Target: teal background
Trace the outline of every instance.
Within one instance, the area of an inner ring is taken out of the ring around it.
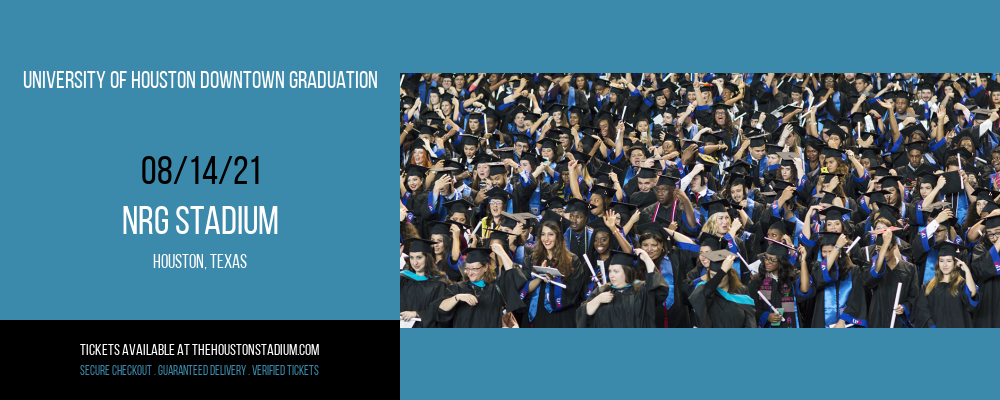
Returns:
[[[174,2],[156,4],[52,2],[0,4],[0,225],[0,319],[386,319],[396,314],[394,220],[397,85],[399,72],[440,71],[820,71],[986,71],[1000,59],[989,47],[967,45],[968,29],[986,29],[991,5],[955,6],[929,2],[711,2],[575,3],[363,2]],[[405,331],[400,331],[400,398],[544,396],[550,398],[609,396],[805,397],[948,396],[991,393],[989,367],[998,355],[993,346],[995,330],[708,331],[530,331]],[[186,89],[23,89],[22,70],[378,70],[379,89],[238,90]],[[178,205],[279,205],[280,235],[121,235],[122,205],[166,205],[172,214]],[[177,164],[183,156],[261,156],[261,185],[234,186],[230,169],[225,185],[194,184],[189,163],[178,185],[142,184],[141,157],[170,155]],[[151,253],[247,253],[247,270],[153,270]]]

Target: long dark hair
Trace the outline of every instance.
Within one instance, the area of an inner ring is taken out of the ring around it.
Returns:
[[[433,253],[422,252],[418,254],[423,254],[425,258],[425,265],[423,269],[424,275],[426,277],[429,279],[440,277],[445,275],[437,268]],[[416,273],[415,269],[411,266],[411,262],[412,256],[407,259],[406,269],[412,272]]]
[[[778,257],[778,268],[775,272],[781,285],[787,284],[791,285],[799,276],[799,271],[791,265],[787,256],[785,257]],[[752,277],[753,282],[759,286],[762,282],[767,273],[765,267]],[[761,264],[764,264],[763,258],[766,253],[762,253],[759,257],[761,260]]]
[[[554,264],[548,265],[546,267],[556,268],[564,277],[569,277],[573,272],[574,267],[571,253],[567,250],[563,236],[561,232],[559,224],[554,221],[545,221],[539,230],[540,234],[544,228],[548,228],[554,233],[556,237],[551,256],[551,258]],[[540,260],[543,261],[550,258],[548,251],[543,245],[538,245],[533,252],[533,262],[540,265]]]

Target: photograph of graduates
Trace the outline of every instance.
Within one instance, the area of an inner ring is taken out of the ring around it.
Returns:
[[[905,328],[1000,327],[1000,90],[997,73],[408,73],[400,75],[399,160],[401,327],[558,328]]]

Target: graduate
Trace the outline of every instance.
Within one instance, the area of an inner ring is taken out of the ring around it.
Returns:
[[[981,328],[985,327],[994,328],[1000,327],[1000,279],[997,279],[1000,274],[1000,270],[996,266],[1000,261],[1000,216],[986,217],[984,235],[973,251],[971,267],[974,279],[980,286],[981,292],[981,298],[974,314],[973,323],[974,327]]]
[[[526,277],[531,277],[521,290],[519,296],[527,306],[527,310],[523,313],[519,326],[523,328],[536,327],[545,328],[572,327],[576,326],[575,313],[577,306],[586,299],[583,296],[592,276],[580,258],[567,249],[558,223],[554,221],[543,221],[539,229],[538,244],[530,256],[524,258],[523,272]],[[537,273],[533,277],[534,266],[538,266],[557,269],[561,276]]]
[[[437,270],[433,261],[433,242],[417,238],[415,239],[408,239],[403,243],[409,246],[409,254],[406,267],[400,274],[400,320],[408,322],[416,318],[421,319],[414,323],[413,327],[438,327],[441,321],[437,311],[444,296],[446,287],[450,282],[444,275]]]
[[[818,244],[821,250],[818,261],[813,261],[810,269],[816,292],[811,327],[818,328],[828,327],[834,328],[857,327],[867,327],[867,307],[861,274],[868,272],[854,265],[843,253],[843,247],[849,242],[844,234],[821,232]]]
[[[682,234],[665,226],[661,223],[650,223],[639,227],[641,248],[650,256],[669,288],[669,294],[655,311],[654,320],[655,327],[670,328],[691,327],[689,305],[686,300],[691,291],[681,290],[686,278],[694,269],[693,259],[700,253],[700,248],[693,240]]]
[[[525,304],[520,299],[519,292],[527,281],[521,267],[515,265],[501,244],[495,243],[489,248],[470,248],[465,251],[466,256],[463,277],[461,281],[447,287],[439,306],[439,320],[456,328],[497,328],[502,326],[501,319],[504,313],[524,308]],[[493,267],[489,266],[491,254],[502,262],[502,271],[498,277]]]
[[[796,250],[782,242],[766,239],[769,244],[765,253],[759,256],[764,268],[754,275],[747,285],[749,295],[755,302],[755,316],[759,328],[802,328],[809,327],[808,321],[804,320],[800,310],[808,299],[815,295],[806,258],[806,250],[803,246]]]
[[[614,251],[609,263],[608,274],[609,282],[595,291],[589,296],[585,305],[577,310],[577,327],[612,328],[647,328],[654,327],[654,312],[668,296],[669,288],[648,254],[641,249],[637,249],[634,254]],[[646,280],[640,281],[635,279],[637,268],[645,274]],[[636,266],[637,258],[640,262]]]
[[[461,264],[462,244],[461,240],[463,228],[467,230],[469,228],[455,222],[431,222],[429,230],[435,266],[437,270],[445,272],[448,279],[452,281],[459,281],[463,278],[460,270]]]
[[[902,259],[892,228],[882,231],[875,245],[880,246],[875,262],[860,274],[865,288],[873,291],[868,313],[868,328],[887,328],[891,325],[900,328],[926,327],[930,316],[926,311],[925,299],[920,295],[921,286],[916,266]],[[903,284],[898,291],[898,305],[893,303],[897,297],[898,283]],[[891,319],[897,320],[892,324]]]
[[[979,292],[974,280],[970,269],[960,257],[958,250],[960,246],[954,243],[942,242],[934,246],[938,251],[938,258],[935,266],[934,277],[923,285],[923,292],[927,299],[928,305],[932,320],[932,327],[943,328],[973,328],[972,316],[980,299]]]
[[[727,250],[720,250],[703,254],[710,260],[710,265],[706,274],[700,277],[689,299],[695,312],[695,326],[702,328],[756,328],[754,302],[747,294],[747,287],[740,283],[738,276],[733,268],[733,264],[737,258],[735,254]]]

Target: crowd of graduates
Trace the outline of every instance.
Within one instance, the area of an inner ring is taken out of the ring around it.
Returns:
[[[559,327],[888,328],[1000,327],[1000,149],[997,136],[1000,84],[996,73],[415,73],[400,76],[400,325],[419,327]]]

